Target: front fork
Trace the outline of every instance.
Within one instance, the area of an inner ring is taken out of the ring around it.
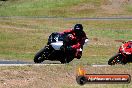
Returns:
[[[121,62],[125,64],[127,63],[127,58],[126,54],[122,53],[119,53],[122,55],[122,59]]]

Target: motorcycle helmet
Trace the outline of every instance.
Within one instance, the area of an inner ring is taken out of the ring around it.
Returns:
[[[83,31],[83,27],[82,24],[76,24],[74,27],[74,31]]]
[[[127,48],[132,48],[132,40],[131,40],[127,42],[128,44]]]
[[[83,29],[83,28],[82,24],[77,24],[75,25],[73,30],[75,31],[76,35],[78,35],[78,36],[82,33]]]

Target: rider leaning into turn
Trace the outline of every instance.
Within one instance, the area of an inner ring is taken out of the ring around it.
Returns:
[[[62,34],[73,34],[69,36],[71,40],[75,41],[76,43],[72,45],[67,47],[68,49],[72,49],[76,50],[76,52],[75,56],[78,60],[79,59],[81,58],[77,57],[77,50],[81,48],[83,48],[84,43],[88,41],[88,39],[85,32],[84,33],[83,28],[82,24],[77,24],[73,27],[75,28],[64,30]]]
[[[124,43],[121,47],[122,52],[128,55],[132,55],[132,40],[131,40],[127,42],[124,42]]]

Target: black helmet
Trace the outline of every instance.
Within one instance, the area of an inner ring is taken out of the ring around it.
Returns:
[[[74,27],[74,31],[79,31],[77,32],[83,31],[83,27],[82,24],[76,24]]]

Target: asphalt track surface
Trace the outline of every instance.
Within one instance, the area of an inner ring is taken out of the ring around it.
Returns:
[[[0,66],[28,66],[33,65],[37,66],[44,65],[64,65],[62,64],[58,61],[48,61],[48,60],[41,63],[37,63],[37,64],[33,62],[29,62],[17,60],[0,60]]]
[[[21,19],[56,19],[71,20],[132,20],[132,17],[106,17],[92,18],[70,18],[56,17],[47,17],[43,16],[39,17],[31,16],[0,16],[0,18],[6,18]],[[34,65],[38,66],[43,65],[64,65],[59,63],[61,62],[55,61],[45,61],[42,63],[36,64],[33,62],[20,61],[10,60],[0,60],[0,66],[21,66]],[[110,65],[91,65],[94,67],[108,66]]]
[[[0,66],[36,66],[49,65],[64,65],[66,64],[62,64],[58,61],[45,61],[41,63],[35,64],[37,63],[31,62],[22,61],[14,60],[0,60]],[[111,65],[97,65],[95,64],[90,66],[97,67],[106,67]]]

